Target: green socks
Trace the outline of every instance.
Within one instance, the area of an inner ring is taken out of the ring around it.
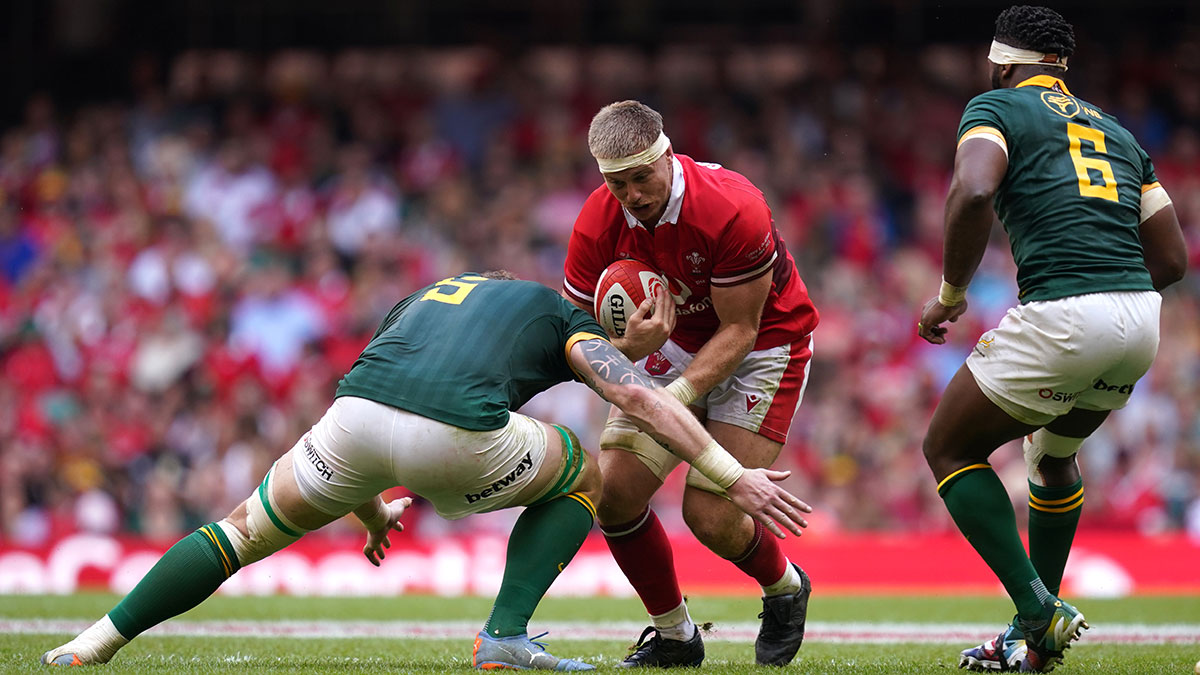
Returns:
[[[127,596],[107,614],[123,638],[131,639],[147,629],[194,607],[207,598],[230,576],[239,569],[240,565],[232,547],[219,525],[214,523],[204,526],[179,541],[167,551]]]
[[[1051,594],[1058,595],[1063,574],[1081,514],[1084,495],[1083,483],[1081,479],[1068,487],[1044,487],[1029,483],[1029,556],[1033,566]]]
[[[988,464],[976,464],[961,469],[947,477],[939,484],[938,490],[958,527],[1003,584],[1016,606],[1019,615],[1023,618],[1041,620],[1046,613],[1042,603],[1051,596],[1027,555],[1017,530],[1014,510],[1004,486]]]
[[[484,629],[490,637],[507,637],[526,633],[528,622],[540,600],[553,582],[578,551],[592,526],[595,516],[594,507],[587,498],[577,493],[571,493],[540,505],[528,507],[517,520],[510,537],[502,583],[493,608]]]

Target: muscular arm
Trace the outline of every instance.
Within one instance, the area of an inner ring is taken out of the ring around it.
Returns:
[[[617,406],[641,429],[670,451],[690,464],[712,438],[692,413],[674,397],[659,388],[634,365],[628,358],[609,342],[602,340],[589,340],[576,343],[569,352],[570,363],[586,384],[604,399]]]
[[[999,145],[983,137],[967,138],[959,147],[956,156],[954,173],[945,208],[945,234],[943,258],[943,280],[952,286],[967,287],[984,255],[993,220],[993,200],[1007,169],[1007,155]],[[919,336],[934,344],[945,344],[948,329],[941,323],[955,321],[967,309],[967,302],[962,300],[951,306],[942,305],[937,296],[926,303],[917,326]]]
[[[945,232],[943,266],[943,278],[954,286],[967,286],[983,257],[993,221],[993,201],[997,190],[1005,175],[1008,164],[1007,156],[1002,148],[986,138],[968,138],[957,150],[953,177],[945,207]]]
[[[1174,207],[1169,203],[1139,225],[1139,235],[1143,246],[1145,263],[1149,271],[1156,290],[1161,290],[1182,279],[1186,271],[1188,259],[1186,243]]]
[[[712,287],[711,294],[714,308],[720,320],[720,324],[712,337],[698,352],[683,374],[699,395],[707,392],[719,383],[729,377],[752,349],[758,335],[762,311],[771,289],[772,275],[768,273],[747,283],[726,287]]]

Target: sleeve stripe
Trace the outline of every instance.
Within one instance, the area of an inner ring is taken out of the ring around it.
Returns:
[[[998,130],[992,127],[986,126],[979,126],[971,129],[963,134],[958,143],[959,147],[968,140],[976,137],[992,141],[1001,147],[1007,158],[1008,152],[1007,143],[1002,133]]]
[[[1139,223],[1144,222],[1167,206],[1173,204],[1166,190],[1157,183],[1154,183],[1149,186],[1143,186],[1143,194],[1141,195],[1140,212],[1140,219]]]
[[[755,278],[763,274],[773,266],[778,257],[778,251],[774,251],[772,257],[760,266],[750,271],[740,274],[728,277],[712,277],[710,281],[714,285],[732,285]]]
[[[589,304],[594,304],[594,295],[590,295],[583,292],[572,286],[568,280],[564,277],[563,288],[576,298]]]

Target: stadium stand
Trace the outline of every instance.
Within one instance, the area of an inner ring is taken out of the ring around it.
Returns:
[[[950,348],[932,348],[911,328],[939,273],[942,211],[961,108],[983,85],[979,54],[962,47],[936,44],[899,57],[882,46],[857,48],[846,60],[819,48],[744,45],[717,52],[680,44],[649,54],[634,48],[533,47],[514,60],[481,48],[357,49],[335,52],[184,51],[158,75],[135,79],[132,98],[62,110],[46,95],[29,98],[22,122],[0,132],[0,531],[11,544],[38,546],[68,532],[130,533],[162,542],[224,514],[253,487],[272,461],[318,418],[335,385],[393,302],[416,288],[466,269],[504,268],[557,288],[573,216],[599,179],[583,139],[588,119],[601,104],[637,97],[663,111],[678,151],[741,171],[763,189],[821,313],[810,385],[780,464],[797,472],[788,486],[818,509],[812,521],[827,529],[941,533],[952,529],[921,456],[920,442],[936,398],[978,335],[995,323],[1017,294],[1001,231],[972,287],[970,316],[954,328]],[[1090,485],[1082,527],[1145,532],[1200,531],[1200,282],[1195,272],[1166,294],[1161,354],[1131,403],[1092,438],[1080,456]],[[1180,41],[1153,51],[1134,45],[1085,69],[1071,87],[1119,117],[1143,141],[1174,200],[1195,257],[1200,248],[1200,71],[1156,63],[1195,63],[1199,42]],[[535,401],[539,416],[568,423],[593,449],[607,409],[584,390]],[[486,517],[449,524],[417,514],[411,524],[418,536],[506,527]],[[1016,450],[995,455],[998,469],[1014,488],[1023,486],[1024,464]]]

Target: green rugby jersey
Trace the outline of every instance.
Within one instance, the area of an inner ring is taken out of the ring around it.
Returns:
[[[977,135],[999,143],[1008,153],[1008,169],[995,198],[995,209],[1009,236],[1018,271],[1019,298],[1022,303],[1097,292],[1154,290],[1145,264],[1139,234],[1142,192],[1158,185],[1151,160],[1129,131],[1094,105],[1073,96],[1060,79],[1041,74],[1020,83],[1016,88],[997,89],[978,96],[968,104],[959,127],[959,143]]]
[[[507,425],[510,410],[515,410],[539,392],[576,377],[567,361],[567,352],[577,341],[606,336],[594,318],[550,289],[535,282],[490,280],[479,275],[465,274],[435,283],[405,298],[391,310],[349,372],[340,380],[335,397],[352,396],[370,399],[469,430],[493,430]]]

